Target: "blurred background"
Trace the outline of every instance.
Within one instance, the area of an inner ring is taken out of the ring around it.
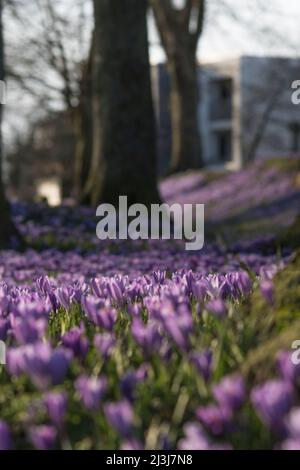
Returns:
[[[2,1],[7,98],[3,121],[3,178],[9,199],[15,201],[43,201],[51,206],[80,203],[93,206],[101,201],[115,202],[119,194],[127,194],[132,201],[149,203],[161,199],[180,202],[204,202],[209,206],[209,219],[213,222],[217,215],[232,219],[239,211],[261,210],[261,203],[274,215],[275,205],[288,224],[293,219],[299,200],[300,108],[291,102],[292,82],[300,76],[300,31],[298,25],[300,6],[298,1],[269,0],[268,4],[260,0],[176,0],[150,1],[28,0],[6,0]]]
[[[294,368],[290,353],[300,338],[300,105],[292,104],[293,82],[300,79],[300,0],[51,0],[0,0],[0,93],[6,81],[6,104],[0,105],[0,323],[0,340],[8,343],[7,368],[0,368],[0,448],[129,449],[300,449],[299,430],[299,367]],[[205,246],[201,252],[185,250],[185,240],[97,240],[95,207],[103,202],[119,206],[119,195],[128,196],[128,203],[196,203],[205,204]]]

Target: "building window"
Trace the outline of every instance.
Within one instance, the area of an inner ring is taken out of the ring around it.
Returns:
[[[223,130],[225,131],[219,131],[215,133],[216,148],[217,156],[217,161],[222,163],[226,163],[232,160],[232,135],[231,131],[227,130]]]
[[[233,83],[232,79],[228,78],[223,78],[221,79],[216,79],[211,82],[211,87],[210,91],[211,95],[211,109],[210,114],[212,120],[227,120],[231,119],[232,115],[232,101],[233,87]]]
[[[230,99],[231,101],[232,91],[232,80],[230,79],[225,79],[220,81],[219,90],[220,100],[223,102],[228,102]]]

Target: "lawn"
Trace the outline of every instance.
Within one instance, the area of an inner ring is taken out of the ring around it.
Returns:
[[[300,337],[300,288],[299,223],[296,219],[300,208],[299,160],[258,162],[238,173],[213,175],[209,172],[197,172],[169,178],[160,184],[162,197],[168,202],[206,203],[206,241],[204,251],[185,252],[184,243],[171,241],[127,242],[99,242],[95,234],[96,222],[92,209],[70,207],[50,208],[40,205],[14,204],[12,208],[15,221],[27,242],[26,251],[9,250],[0,252],[0,340],[6,344],[6,365],[0,366],[0,448],[85,449],[300,449],[300,365],[296,364],[300,355],[291,347]]]

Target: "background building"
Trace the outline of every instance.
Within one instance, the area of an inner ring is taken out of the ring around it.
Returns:
[[[199,94],[201,98],[199,102],[199,131],[201,135],[204,164],[210,166],[221,166],[230,169],[238,169],[255,158],[263,158],[296,154],[300,153],[300,107],[293,105],[291,99],[292,92],[291,83],[299,77],[300,61],[295,59],[283,58],[243,56],[237,59],[199,65]],[[171,128],[169,108],[169,82],[167,70],[164,63],[153,67],[153,91],[157,118],[158,130],[159,173],[162,174],[167,170],[171,147]]]
[[[288,156],[300,154],[300,106],[292,105],[292,82],[299,77],[300,61],[286,58],[256,57],[244,56],[237,59],[199,65],[199,107],[198,120],[203,152],[203,159],[205,166],[212,168],[240,169],[253,159],[280,156]],[[29,137],[23,142],[17,143],[14,151],[9,154],[7,163],[10,169],[10,194],[24,200],[31,200],[36,197],[49,199],[49,193],[55,202],[73,196],[75,138],[68,113],[64,112],[56,112],[40,121],[36,122]],[[165,64],[160,64],[152,67],[153,94],[157,121],[158,175],[163,175],[168,171],[171,152],[171,125],[169,105],[170,82]]]
[[[49,203],[55,205],[60,203],[61,199],[71,197],[74,181],[74,162],[75,140],[71,124],[70,117],[67,112],[56,112],[43,119],[35,123],[31,132],[27,138],[21,142],[16,142],[14,150],[7,155],[7,162],[9,170],[9,191],[11,198],[15,197],[22,200],[47,199]]]

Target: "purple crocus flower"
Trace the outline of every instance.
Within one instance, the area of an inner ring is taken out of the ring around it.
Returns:
[[[213,387],[213,395],[220,405],[228,408],[234,411],[241,407],[245,399],[245,385],[242,376],[238,375],[234,375],[232,376],[228,376],[222,379],[222,381],[217,385]]]
[[[211,350],[208,350],[202,353],[193,353],[190,355],[190,359],[191,363],[195,366],[198,372],[203,378],[206,383],[210,380],[212,372],[212,369],[213,355]]]
[[[104,285],[103,279],[96,278],[92,278],[94,279],[91,279],[91,287],[93,292],[96,297],[101,298],[105,296],[106,294],[106,289]]]
[[[232,411],[228,408],[224,406],[209,405],[205,407],[201,407],[196,410],[196,416],[201,422],[213,435],[218,436],[223,434],[228,431],[230,426],[232,422]]]
[[[289,382],[293,384],[294,382],[295,384],[297,380],[300,376],[300,364],[297,365],[293,363],[292,358],[293,353],[288,351],[283,351],[278,355],[277,360],[277,367],[279,371],[281,376],[284,380]]]
[[[104,299],[100,299],[90,295],[86,296],[83,296],[81,300],[82,306],[84,311],[87,316],[93,323],[97,324],[97,319],[98,311],[105,306],[105,302]]]
[[[36,280],[36,283],[38,291],[44,296],[45,296],[51,292],[52,290],[52,288],[48,276],[42,276]]]
[[[155,271],[152,273],[152,277],[154,281],[154,283],[159,285],[164,283],[164,282],[166,278],[166,271],[161,271],[157,270],[159,271]]]
[[[237,285],[239,290],[242,295],[247,295],[251,292],[253,284],[253,283],[248,273],[244,271],[237,273]]]
[[[102,333],[104,334],[99,334],[95,335],[94,340],[94,345],[96,349],[100,352],[104,359],[106,359],[110,356],[112,351],[115,346],[116,342],[115,336],[111,333]]]
[[[80,359],[84,359],[89,349],[89,342],[87,338],[83,336],[84,332],[83,326],[79,327],[74,327],[63,335],[62,339],[62,343],[65,348],[69,349],[73,352],[74,356],[78,357]]]
[[[205,306],[208,311],[214,315],[219,318],[224,318],[227,312],[227,308],[226,305],[224,301],[220,299],[216,299],[209,301]]]
[[[86,283],[78,281],[75,281],[72,285],[70,289],[70,294],[72,298],[72,300],[77,301],[75,302],[80,303],[83,295],[88,289],[88,287]]]
[[[120,306],[124,303],[123,295],[120,283],[119,283],[114,279],[110,279],[109,283],[108,281],[107,288],[108,294],[115,304],[116,304]]]
[[[121,444],[120,450],[127,451],[140,450],[144,450],[143,446],[141,442],[135,439],[128,439]]]
[[[234,283],[229,283],[228,279],[225,279],[221,285],[219,289],[219,296],[223,301],[227,298],[234,294],[235,287]]]
[[[23,347],[9,348],[7,352],[7,367],[10,374],[15,376],[19,376],[24,372],[25,364],[25,359],[24,355],[25,355],[26,348],[24,345]]]
[[[53,309],[56,313],[59,308],[59,303],[57,298],[54,292],[49,292],[47,296],[48,299],[51,305],[52,309],[52,311]]]
[[[275,289],[274,284],[272,281],[268,280],[263,280],[260,284],[260,289],[262,294],[265,299],[270,305],[274,305],[275,299]]]
[[[106,391],[107,387],[107,379],[104,377],[99,378],[95,377],[90,377],[83,375],[78,378],[75,383],[75,387],[81,398],[86,408],[90,410],[97,410],[104,395]]]
[[[8,426],[4,421],[0,420],[0,450],[10,450],[12,447],[12,443],[11,434]]]
[[[225,277],[222,275],[216,274],[218,275],[214,275],[210,276],[208,293],[212,299],[220,299],[224,300],[228,294],[229,295],[231,293],[231,289]]]
[[[13,333],[16,339],[19,344],[24,344],[35,343],[41,340],[45,333],[47,326],[46,320],[42,318],[36,319],[32,317],[27,318],[25,317],[19,317],[11,321]]]
[[[96,322],[96,324],[106,330],[111,331],[112,331],[117,319],[117,312],[114,308],[109,307],[107,308],[100,309],[97,313]]]
[[[189,423],[184,426],[184,431],[185,435],[183,439],[179,440],[178,449],[183,451],[202,450],[209,450],[210,446],[209,441],[205,433],[200,425],[196,423]]]
[[[24,355],[23,372],[27,373],[36,387],[41,389],[45,389],[51,385],[58,385],[63,381],[66,375],[69,365],[72,356],[70,352],[62,348],[59,348],[52,350],[49,344],[37,343],[38,344],[27,346],[25,348]]]
[[[282,434],[285,432],[284,419],[285,415],[289,412],[294,402],[293,389],[290,383],[280,380],[270,380],[262,385],[255,387],[252,391],[251,396],[251,400],[256,410],[265,424],[271,428],[276,433]]]
[[[128,312],[134,317],[139,317],[141,313],[142,309],[142,308],[141,304],[137,303],[132,304],[128,305]]]
[[[0,313],[2,316],[6,316],[8,313],[9,309],[10,301],[6,292],[5,293],[5,289],[2,287],[0,290]]]
[[[137,385],[143,381],[148,377],[148,368],[146,365],[142,365],[138,370],[134,371],[129,371],[121,378],[120,385],[122,396],[130,401],[133,401],[135,397],[135,390]]]
[[[299,407],[297,408],[293,408],[290,412],[285,421],[286,428],[288,432],[291,437],[299,439],[299,443],[300,441],[300,409]]]
[[[71,291],[67,286],[63,286],[65,287],[58,288],[56,292],[56,294],[58,301],[61,306],[67,310],[69,310],[70,307],[73,300],[74,295]]]
[[[186,294],[188,295],[192,294],[192,288],[194,284],[195,280],[195,278],[194,274],[190,269],[185,275],[184,273],[183,278],[186,283]]]
[[[204,279],[200,279],[202,280],[196,281],[192,284],[192,292],[194,296],[198,302],[202,302],[207,294],[208,293],[209,285],[208,281]]]
[[[51,392],[43,397],[43,402],[46,408],[48,414],[52,422],[59,428],[62,426],[65,417],[67,405],[67,397],[65,393]]]
[[[118,402],[109,403],[104,406],[104,410],[106,418],[110,425],[122,436],[128,439],[131,435],[134,417],[133,410],[130,402],[125,399]]]
[[[162,322],[167,334],[171,337],[178,347],[184,351],[188,351],[190,348],[190,344],[189,337],[192,332],[193,328],[193,321],[191,313],[186,307],[185,305],[180,305],[175,313],[170,311],[169,313],[162,311]]]
[[[88,297],[83,297],[82,302],[83,307],[88,317],[94,324],[103,328],[108,331],[112,331],[114,326],[117,319],[117,312],[114,308],[110,307],[103,307],[103,303],[97,299],[90,296]]]
[[[26,297],[21,297],[21,300],[16,304],[12,310],[15,316],[26,318],[33,318],[38,319],[42,318],[48,320],[49,314],[51,310],[51,304],[47,299],[42,301],[42,300],[36,298],[32,299],[26,299]]]
[[[7,340],[7,336],[10,326],[10,320],[6,319],[0,318],[0,341],[5,341]]]
[[[280,446],[280,450],[287,451],[300,451],[300,438],[294,438],[296,439],[291,438],[284,441],[283,442]]]
[[[140,319],[134,319],[132,323],[131,332],[132,330],[132,335],[134,339],[142,348],[145,356],[149,356],[155,352],[159,350],[162,343],[162,338],[158,330],[158,327],[153,323],[148,323],[146,326]]]
[[[36,449],[41,450],[50,450],[54,448],[57,435],[57,431],[53,426],[45,425],[40,425],[42,426],[37,426],[30,428],[29,433],[29,437],[32,443]]]

